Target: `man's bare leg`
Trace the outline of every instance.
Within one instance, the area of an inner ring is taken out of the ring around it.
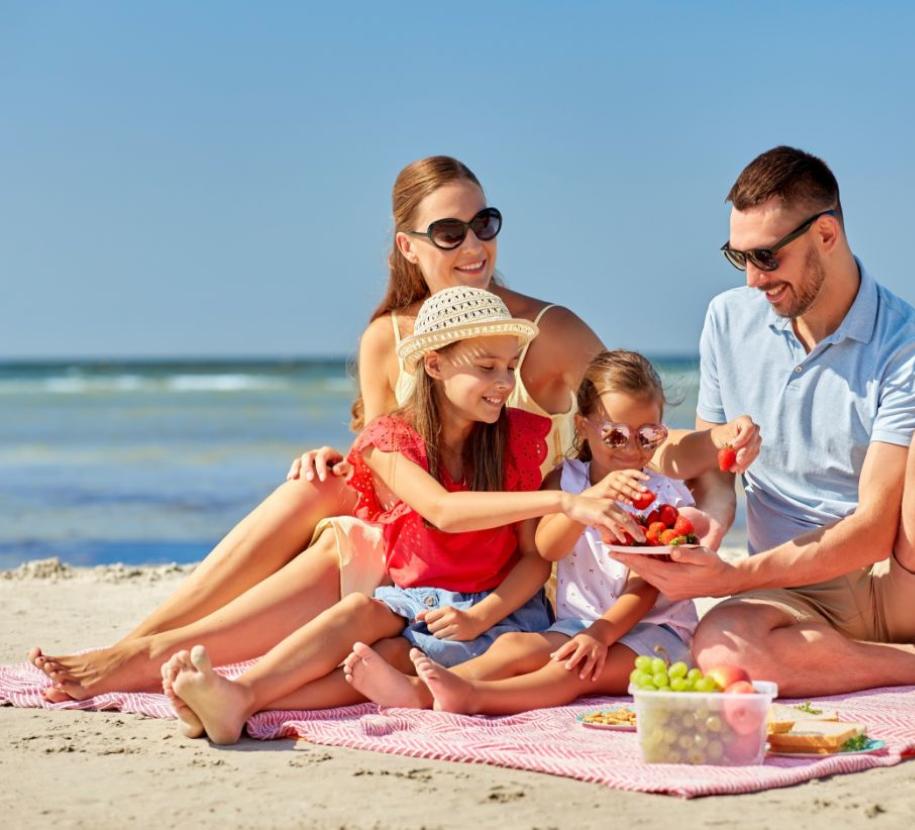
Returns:
[[[234,681],[216,675],[206,649],[196,645],[190,652],[180,651],[170,659],[180,665],[171,685],[175,693],[201,721],[210,739],[218,745],[237,742],[247,718],[258,711],[275,707],[277,701],[288,703],[292,694],[307,684],[334,671],[358,639],[373,641],[394,635],[403,629],[404,620],[381,603],[359,594],[351,594],[275,646],[249,670]]]
[[[134,691],[158,688],[161,681],[160,666],[171,654],[196,644],[205,644],[212,659],[221,665],[259,656],[339,600],[339,568],[334,533],[324,532],[305,555],[298,557],[223,607],[198,620],[176,629],[131,639],[105,649],[73,657],[58,671],[56,661],[46,660],[44,668],[55,684],[50,691],[61,699],[81,699],[110,691]]]
[[[405,670],[402,664],[392,664],[381,647],[384,641],[372,648],[363,643],[354,643],[353,652],[345,659],[343,669],[347,681],[366,698],[382,706],[425,709],[433,707],[433,699],[428,686],[414,675],[413,666]],[[513,632],[501,635],[485,653],[453,668],[452,673],[467,680],[504,678],[533,671],[548,662],[550,653],[568,639],[560,634]],[[402,660],[406,653],[397,655]]]
[[[852,640],[825,624],[797,621],[782,609],[759,600],[747,599],[728,602],[711,610],[701,621],[694,638],[693,653],[700,668],[705,671],[717,665],[729,664],[743,667],[754,679],[775,681],[783,697],[800,697],[835,694],[882,686],[915,684],[915,644],[885,644]]]
[[[569,703],[582,696],[626,694],[635,654],[630,648],[617,643],[611,649],[602,672],[596,680],[582,679],[577,670],[568,670],[563,663],[550,661],[535,671],[498,680],[467,680],[435,663],[416,648],[409,654],[416,667],[417,675],[428,687],[433,697],[435,710],[472,714],[505,715]]]
[[[333,476],[324,482],[295,480],[285,482],[231,531],[163,604],[120,641],[118,645],[193,622],[222,607],[276,571],[302,551],[309,542],[315,526],[322,517],[351,514],[354,497],[341,478]],[[79,683],[87,671],[95,676],[111,670],[103,665],[105,658],[92,658],[87,655],[45,656],[37,646],[30,651],[29,658],[34,665],[47,671],[46,663],[51,660],[62,678]],[[340,595],[331,593],[322,597],[318,585],[312,599],[320,611],[334,603]]]

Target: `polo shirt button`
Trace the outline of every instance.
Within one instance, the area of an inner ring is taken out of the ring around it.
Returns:
[[[800,374],[803,370],[801,366],[797,366],[794,370],[795,374]]]

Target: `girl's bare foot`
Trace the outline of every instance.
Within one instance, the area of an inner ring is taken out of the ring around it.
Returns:
[[[420,688],[419,681],[402,673],[392,666],[370,647],[360,642],[356,642],[351,653],[343,663],[344,677],[355,689],[367,698],[381,706],[411,708],[427,708],[428,704]]]
[[[410,652],[410,658],[416,668],[418,677],[428,688],[434,699],[433,708],[438,711],[474,714],[473,701],[473,688],[472,684],[430,659],[419,649],[413,648]]]
[[[181,732],[188,738],[199,738],[205,734],[204,726],[197,716],[175,692],[173,686],[175,677],[182,664],[173,658],[163,664],[161,670],[163,691],[171,703],[180,721],[179,727]]]
[[[169,662],[177,661],[171,684],[173,691],[198,717],[211,741],[216,744],[231,744],[238,741],[250,712],[249,708],[254,700],[251,691],[238,683],[225,679],[214,672],[208,655],[204,646],[196,645],[190,652],[184,651],[176,653]]]
[[[81,700],[111,691],[137,691],[154,689],[157,684],[155,667],[149,658],[146,643],[140,639],[107,648],[75,655],[55,656],[45,655],[38,646],[30,651],[28,657],[30,662],[51,678],[53,685],[45,691],[45,697],[55,702],[68,699]]]

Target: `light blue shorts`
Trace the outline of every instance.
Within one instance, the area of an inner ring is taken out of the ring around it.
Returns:
[[[551,624],[552,618],[543,590],[539,592],[524,605],[472,641],[445,640],[437,638],[430,632],[424,622],[416,620],[416,615],[421,611],[442,607],[470,608],[492,592],[463,593],[431,588],[399,588],[395,586],[383,586],[376,589],[373,596],[406,620],[406,626],[401,635],[432,659],[446,667],[457,665],[481,654],[487,650],[499,635],[510,632],[542,632]]]
[[[661,656],[654,650],[656,646],[662,646],[670,662],[682,661],[691,666],[693,665],[689,645],[668,624],[638,623],[617,641],[634,651],[636,655]],[[569,618],[555,623],[546,632],[554,632],[563,634],[571,638],[588,628],[595,620],[589,620]]]

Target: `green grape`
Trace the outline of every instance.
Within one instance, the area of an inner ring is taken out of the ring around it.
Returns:
[[[629,678],[630,682],[635,683],[637,677],[641,674],[640,669],[634,668],[630,673]]]
[[[666,672],[658,672],[653,675],[653,682],[657,688],[669,688],[670,684],[668,676]]]
[[[698,732],[693,735],[693,742],[694,746],[698,749],[704,749],[708,745],[709,741],[708,737],[702,732]]]
[[[670,728],[664,729],[664,740],[667,745],[672,745],[676,743],[678,736],[676,731]]]
[[[717,683],[711,678],[707,677],[703,677],[695,681],[695,691],[706,693],[718,691]]]
[[[688,678],[682,678],[685,684],[683,691],[690,692],[695,691],[695,681],[691,680],[687,677]]]
[[[673,677],[670,681],[670,687],[672,691],[682,692],[688,690],[688,681],[683,677]]]
[[[687,752],[686,759],[688,764],[699,765],[706,763],[706,759],[704,754],[701,749],[693,748]]]
[[[680,718],[680,723],[683,729],[687,731],[691,731],[695,729],[696,725],[696,719],[692,712],[686,711]]]
[[[714,740],[709,742],[708,746],[706,748],[706,756],[710,762],[714,762],[720,759],[723,755],[723,745],[719,740]]]
[[[716,715],[710,715],[705,722],[705,726],[708,731],[714,733],[721,733],[723,725],[721,718]]]
[[[692,749],[693,743],[692,736],[688,734],[681,734],[677,741],[677,746],[682,749],[687,750]]]
[[[640,655],[635,658],[634,666],[637,668],[644,671],[650,671],[652,666],[653,658],[645,655]]]
[[[639,688],[646,688],[650,685],[651,688],[655,688],[653,681],[653,675],[645,671],[636,669],[633,675],[630,676],[631,682]]]
[[[662,672],[667,673],[667,665],[663,659],[659,657],[654,657],[656,658],[651,658],[651,669],[652,673],[656,675]]]
[[[668,674],[671,679],[680,678],[684,678],[687,676],[689,669],[685,662],[678,661],[673,663],[668,670]]]
[[[651,675],[646,674],[644,679],[640,680],[637,685],[640,690],[645,691],[656,691],[658,687],[654,683]]]
[[[686,676],[688,680],[692,681],[693,683],[703,677],[703,675],[700,669],[694,667],[689,670]]]

